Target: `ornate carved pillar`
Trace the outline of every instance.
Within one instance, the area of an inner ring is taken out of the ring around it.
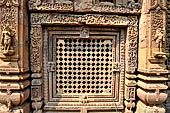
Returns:
[[[125,113],[133,113],[133,109],[135,106],[135,102],[134,102],[136,99],[136,77],[137,61],[137,50],[138,38],[134,38],[137,37],[138,37],[138,19],[137,17],[133,17],[133,19],[131,15],[131,18],[129,18],[129,26],[127,32],[127,37],[128,37],[126,41],[126,65],[125,82],[125,102],[124,102],[126,107],[125,109]]]
[[[29,96],[30,89],[28,88],[30,84],[29,80],[26,80],[29,78],[29,74],[27,73],[29,69],[28,62],[28,38],[27,34],[28,30],[27,19],[27,8],[26,4],[27,0],[1,0],[0,3],[0,113],[7,113],[11,112],[16,113],[29,113],[30,111],[30,107],[29,102],[25,102]]]
[[[42,84],[42,55],[41,56],[42,50],[42,29],[41,25],[31,25],[31,37],[30,35],[31,40],[31,44],[30,55],[31,53],[30,59],[32,75],[31,74],[32,79],[31,86],[31,92],[32,108],[34,109],[33,113],[42,113],[42,109],[41,108],[43,104],[42,97],[43,99]]]
[[[139,53],[138,62],[139,60],[138,68],[139,74],[137,75],[138,79],[137,84],[139,88],[137,90],[137,94],[140,100],[137,103],[137,109],[136,113],[165,113],[165,109],[162,105],[163,102],[167,99],[167,95],[165,91],[168,87],[164,84],[167,80],[167,76],[169,72],[166,68],[165,62],[167,58],[167,54],[165,50],[166,41],[166,11],[167,13],[166,4],[166,0],[143,0],[142,10],[141,19],[140,17],[139,44]]]

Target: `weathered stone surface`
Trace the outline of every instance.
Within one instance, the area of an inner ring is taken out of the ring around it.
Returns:
[[[154,113],[163,113],[170,108],[170,92],[168,88],[170,84],[169,76],[170,72],[170,32],[170,2],[167,0],[0,0],[0,91],[0,113],[50,113],[54,112],[61,113],[94,113],[98,112],[103,113]],[[162,106],[166,103],[166,109]]]

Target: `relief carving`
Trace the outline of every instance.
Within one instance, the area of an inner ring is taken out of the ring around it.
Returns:
[[[121,69],[121,64],[119,62],[115,62],[114,64],[113,62],[113,71],[119,72]]]
[[[73,15],[67,14],[69,15],[63,14],[50,14],[44,13],[46,14],[31,14],[31,23],[34,24],[41,24],[46,23],[51,24],[49,23],[54,24],[79,24],[86,23],[84,24],[94,25],[98,24],[103,25],[122,25],[126,26],[128,23],[128,18],[124,16],[112,15],[89,15],[91,14],[83,15]]]
[[[18,0],[4,0],[0,2],[0,16],[1,14],[0,19],[0,37],[1,35],[0,44],[0,48],[1,54],[5,56],[9,56],[14,55],[15,51],[15,47],[16,45],[14,44],[17,37],[16,38],[17,34],[17,30],[18,26],[17,27],[18,21],[18,8],[19,4]]]
[[[32,10],[39,10],[44,11],[48,10],[64,12],[73,12],[75,11],[80,12],[84,11],[99,12],[108,12],[131,13],[140,13],[141,5],[141,3],[139,2],[134,2],[134,0],[130,1],[127,4],[129,5],[121,5],[109,2],[100,2],[97,0],[76,0],[72,2],[71,0],[58,0],[55,2],[44,2],[40,0],[29,0],[29,9]]]
[[[41,31],[41,27],[39,26],[32,26],[31,29],[31,57],[30,55],[31,59],[31,70],[34,72],[40,71],[41,67],[41,48],[42,44],[41,33],[42,33]]]
[[[13,37],[14,38],[13,34],[10,28],[8,26],[7,29],[6,27],[2,33],[1,42],[1,53],[4,55],[13,55],[14,53],[14,49],[12,43],[13,45],[13,39],[14,41]]]
[[[1,0],[0,2],[0,6],[5,5],[8,7],[13,5],[14,6],[19,6],[19,4],[18,0]]]
[[[129,19],[128,27],[129,25],[127,33],[127,43],[126,48],[127,46],[127,51],[126,53],[128,57],[125,58],[127,58],[126,71],[131,73],[135,72],[135,71],[137,67],[137,61],[136,63],[137,59],[137,47],[138,41],[137,43],[138,35],[138,21],[137,17],[133,16],[129,16],[128,21]]]
[[[80,30],[80,37],[85,38],[89,38],[89,29],[86,27],[82,27]]]
[[[154,10],[157,9],[155,10],[159,9],[167,11],[167,9],[163,4],[163,0],[152,0],[151,6],[150,10]]]
[[[43,2],[40,0],[29,0],[29,9],[32,10],[32,9],[37,10],[55,10],[56,12],[56,10],[64,12],[62,11],[73,11],[73,3],[71,1],[67,0],[59,0],[56,2],[55,3]]]
[[[155,40],[155,44],[156,42],[158,49],[159,47],[159,52],[163,52],[162,47],[163,49],[163,44],[165,41],[165,39],[164,34],[163,34],[161,29],[160,28],[156,30],[155,36],[153,40],[154,42]]]

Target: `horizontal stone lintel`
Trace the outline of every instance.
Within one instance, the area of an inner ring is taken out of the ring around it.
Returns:
[[[154,90],[154,91],[158,89],[161,90],[165,90],[169,87],[167,85],[163,85],[165,84],[160,82],[152,83],[147,83],[140,80],[137,82],[137,84],[138,86],[146,90]]]

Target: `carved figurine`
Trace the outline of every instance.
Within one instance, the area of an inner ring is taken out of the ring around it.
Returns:
[[[165,40],[164,37],[164,35],[161,31],[161,29],[157,29],[155,35],[154,39],[152,40],[155,41],[158,46],[159,50],[159,52],[162,52],[163,44]]]
[[[9,55],[13,54],[14,51],[12,45],[12,37],[13,39],[12,30],[11,32],[10,28],[6,27],[8,28],[4,28],[6,29],[2,32],[1,43],[2,49],[2,53],[5,55]]]

